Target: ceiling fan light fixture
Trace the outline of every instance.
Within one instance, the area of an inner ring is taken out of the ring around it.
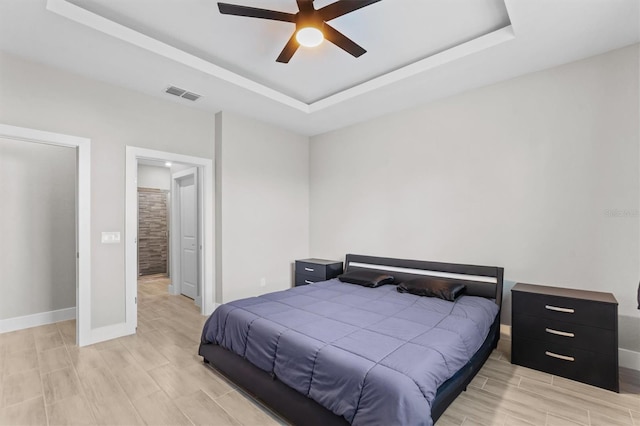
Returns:
[[[366,50],[349,38],[331,26],[328,22],[382,0],[338,0],[316,9],[312,0],[296,0],[298,12],[294,14],[280,11],[218,2],[218,8],[221,14],[240,16],[252,18],[258,18],[295,24],[296,29],[290,37],[275,62],[287,64],[300,46],[311,47],[320,45],[324,39],[356,58],[364,54]]]
[[[296,33],[296,39],[300,45],[307,47],[315,47],[321,44],[324,39],[324,36],[321,30],[315,27],[310,26],[299,29]]]

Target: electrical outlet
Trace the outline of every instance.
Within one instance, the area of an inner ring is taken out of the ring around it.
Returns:
[[[260,280],[260,287],[266,287],[266,278],[262,277]]]

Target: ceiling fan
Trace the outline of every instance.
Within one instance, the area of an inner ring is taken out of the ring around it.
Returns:
[[[299,12],[295,14],[284,12],[251,7],[218,2],[220,14],[225,14],[273,20],[294,23],[297,28],[276,60],[281,63],[288,63],[300,45],[311,47],[317,46],[325,39],[329,41],[353,56],[358,57],[364,54],[366,50],[338,31],[326,22],[377,2],[381,0],[340,0],[316,10],[312,0],[296,0]]]

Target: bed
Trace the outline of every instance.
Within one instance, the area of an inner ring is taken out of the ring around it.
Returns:
[[[206,322],[199,351],[206,362],[290,422],[297,425],[419,424],[429,425],[436,421],[449,405],[466,388],[498,343],[503,279],[503,268],[467,265],[347,254],[345,273],[362,270],[384,272],[393,275],[396,283],[422,276],[432,276],[463,280],[466,284],[465,293],[454,302],[399,293],[394,285],[369,288],[341,282],[335,279],[221,305]]]

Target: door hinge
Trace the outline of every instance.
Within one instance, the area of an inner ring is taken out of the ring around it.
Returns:
[[[137,297],[134,298],[134,303],[137,304]]]

